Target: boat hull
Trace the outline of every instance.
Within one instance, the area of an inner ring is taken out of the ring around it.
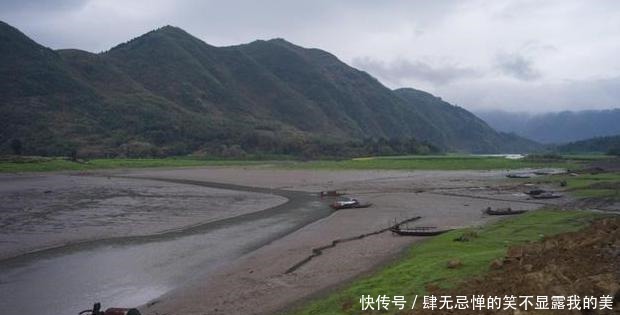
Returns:
[[[331,207],[335,210],[350,209],[363,208],[367,208],[373,205],[370,203],[366,204],[362,204],[350,205],[340,205],[332,204]]]
[[[518,210],[504,211],[486,210],[485,209],[485,213],[489,215],[514,215],[521,214],[527,212],[527,210]]]
[[[395,228],[391,228],[390,231],[396,234],[404,236],[434,236],[438,235],[451,231],[451,229],[445,230],[410,230]]]

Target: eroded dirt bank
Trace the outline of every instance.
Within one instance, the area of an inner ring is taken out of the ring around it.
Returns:
[[[538,305],[535,299],[529,308],[527,314],[562,314],[571,313],[594,314],[617,314],[620,310],[620,217],[598,220],[583,230],[545,238],[539,242],[509,248],[506,257],[491,264],[489,273],[479,278],[470,280],[450,290],[431,289],[430,294],[437,296],[475,295],[492,296],[546,296],[549,301],[552,295],[566,297],[577,294],[579,301],[578,308],[569,310],[568,301],[563,309],[537,310]],[[442,309],[428,310],[417,309],[413,314],[454,314],[460,311]],[[514,314],[512,309],[501,311],[484,309],[475,311],[480,314]],[[613,296],[613,303],[603,310],[598,300],[602,296]],[[585,306],[582,302],[582,297],[597,297],[597,303]],[[546,307],[550,309],[549,302]]]

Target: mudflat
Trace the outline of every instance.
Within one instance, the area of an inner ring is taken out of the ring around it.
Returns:
[[[498,218],[482,215],[481,210],[489,206],[531,210],[544,205],[528,199],[516,186],[505,180],[503,171],[358,171],[278,170],[255,168],[236,169],[220,168],[195,170],[172,170],[149,174],[138,172],[129,176],[155,176],[159,178],[176,179],[208,180],[270,188],[313,192],[335,190],[375,204],[372,208],[340,210],[246,255],[202,279],[198,279],[151,302],[142,308],[148,314],[267,314],[283,310],[309,298],[323,294],[329,289],[342,284],[394,258],[411,244],[425,238],[421,237],[399,237],[386,232],[339,244],[290,272],[291,268],[308,258],[316,248],[331,244],[334,240],[347,239],[383,229],[394,222],[418,216],[423,217],[414,224],[450,228],[481,224]]]
[[[518,185],[506,180],[504,171],[368,171],[286,170],[260,166],[171,169],[114,170],[89,173],[66,173],[0,176],[0,197],[2,201],[0,243],[0,261],[9,271],[0,277],[18,288],[10,299],[0,302],[5,308],[27,314],[36,308],[20,307],[30,285],[52,286],[46,278],[60,266],[90,262],[86,256],[123,257],[125,263],[101,263],[101,281],[109,281],[105,290],[93,285],[86,296],[108,305],[131,306],[142,304],[141,310],[147,314],[267,314],[288,308],[359,276],[394,258],[411,244],[425,238],[396,236],[388,232],[373,234],[398,221],[420,216],[414,225],[450,228],[481,224],[496,218],[483,215],[481,210],[489,206],[531,210],[548,203],[557,203],[565,200],[531,201]],[[370,208],[333,211],[326,207],[332,199],[319,197],[318,191],[337,190],[374,205]],[[75,280],[72,291],[64,292],[62,296],[80,294],[88,289],[78,279],[92,280],[93,273],[83,272],[65,276]],[[92,302],[75,298],[63,301],[72,307],[57,306],[57,311],[72,312],[80,303],[86,307]],[[373,235],[337,244],[311,259],[314,250],[338,240],[355,238],[367,234]],[[114,279],[118,269],[128,269],[123,274],[132,284]],[[84,243],[89,246],[67,248],[64,244]],[[27,272],[41,269],[41,275]]]
[[[0,176],[0,260],[22,254],[42,249],[91,240],[156,234],[265,209],[284,203],[287,199],[280,196],[154,181],[122,178],[99,174],[86,175],[78,173],[63,174],[11,175],[6,173]]]

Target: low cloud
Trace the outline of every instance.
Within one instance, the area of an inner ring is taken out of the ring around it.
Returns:
[[[610,78],[586,80],[568,80],[552,82],[510,80],[497,80],[493,79],[474,81],[462,81],[448,87],[438,87],[430,91],[455,104],[462,105],[470,110],[488,110],[497,109],[509,111],[523,111],[535,113],[573,110],[620,108],[620,77],[610,77]]]
[[[520,80],[527,81],[537,80],[537,79],[541,78],[541,74],[539,70],[534,67],[532,60],[527,58],[522,55],[515,53],[510,54],[498,54],[496,58],[496,68],[502,73],[508,76],[513,77]]]
[[[383,80],[399,85],[410,80],[419,80],[428,82],[437,85],[445,85],[458,80],[483,76],[481,72],[475,69],[451,64],[435,65],[419,61],[410,61],[403,59],[398,59],[391,62],[386,62],[366,57],[356,58],[352,61],[353,66],[369,72]]]

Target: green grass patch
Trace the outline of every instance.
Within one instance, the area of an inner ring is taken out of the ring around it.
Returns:
[[[290,163],[286,166],[297,168],[342,170],[353,169],[415,170],[480,170],[503,169],[536,168],[543,168],[552,167],[572,169],[580,167],[578,161],[568,159],[549,162],[528,161],[520,159],[516,160],[497,156],[455,155],[447,155],[443,156],[409,156],[387,157],[375,157],[361,158],[338,161],[317,161]]]
[[[455,155],[441,155],[437,156],[405,156],[371,157],[342,160],[321,160],[306,162],[294,161],[282,156],[283,160],[247,159],[240,160],[202,159],[187,157],[131,159],[120,158],[106,159],[94,159],[78,163],[62,158],[26,157],[0,159],[0,172],[35,172],[69,170],[83,171],[101,169],[127,168],[164,167],[230,166],[247,165],[267,165],[277,168],[292,169],[362,170],[479,170],[557,167],[571,169],[578,168],[580,162],[576,160],[565,159],[554,161],[534,161],[509,159],[499,156]]]
[[[591,152],[591,153],[569,154],[562,154],[563,158],[575,160],[590,161],[602,160],[611,158],[611,156],[603,153],[595,152]]]
[[[550,184],[559,185],[562,181],[566,182],[566,188],[570,193],[579,198],[603,198],[620,200],[620,173],[614,172],[606,172],[608,173],[590,174],[580,174],[576,176],[566,175],[558,175],[548,176],[541,180],[541,182]]]
[[[466,278],[484,274],[489,268],[490,261],[505,256],[507,248],[511,245],[540,240],[543,237],[576,230],[584,227],[598,215],[589,212],[541,210],[527,213],[514,218],[504,220],[473,230],[479,236],[467,242],[457,242],[453,240],[465,233],[472,233],[471,229],[456,230],[433,238],[427,241],[412,246],[404,258],[390,265],[366,278],[355,281],[347,287],[322,299],[314,301],[302,308],[294,311],[293,314],[360,314],[359,300],[362,295],[385,296],[405,295],[410,309],[413,296],[426,294],[426,285],[430,283],[443,288],[453,287]],[[455,269],[447,269],[447,261],[457,259],[463,263],[462,267]]]
[[[22,159],[15,161],[0,161],[0,172],[35,172],[58,171],[66,170],[81,171],[122,168],[143,168],[166,167],[187,167],[210,166],[226,166],[249,165],[263,164],[267,162],[261,161],[229,160],[214,160],[202,159],[180,158],[167,158],[157,159],[153,158],[137,159],[95,159],[82,162],[76,162],[61,158],[31,158],[29,159]]]

